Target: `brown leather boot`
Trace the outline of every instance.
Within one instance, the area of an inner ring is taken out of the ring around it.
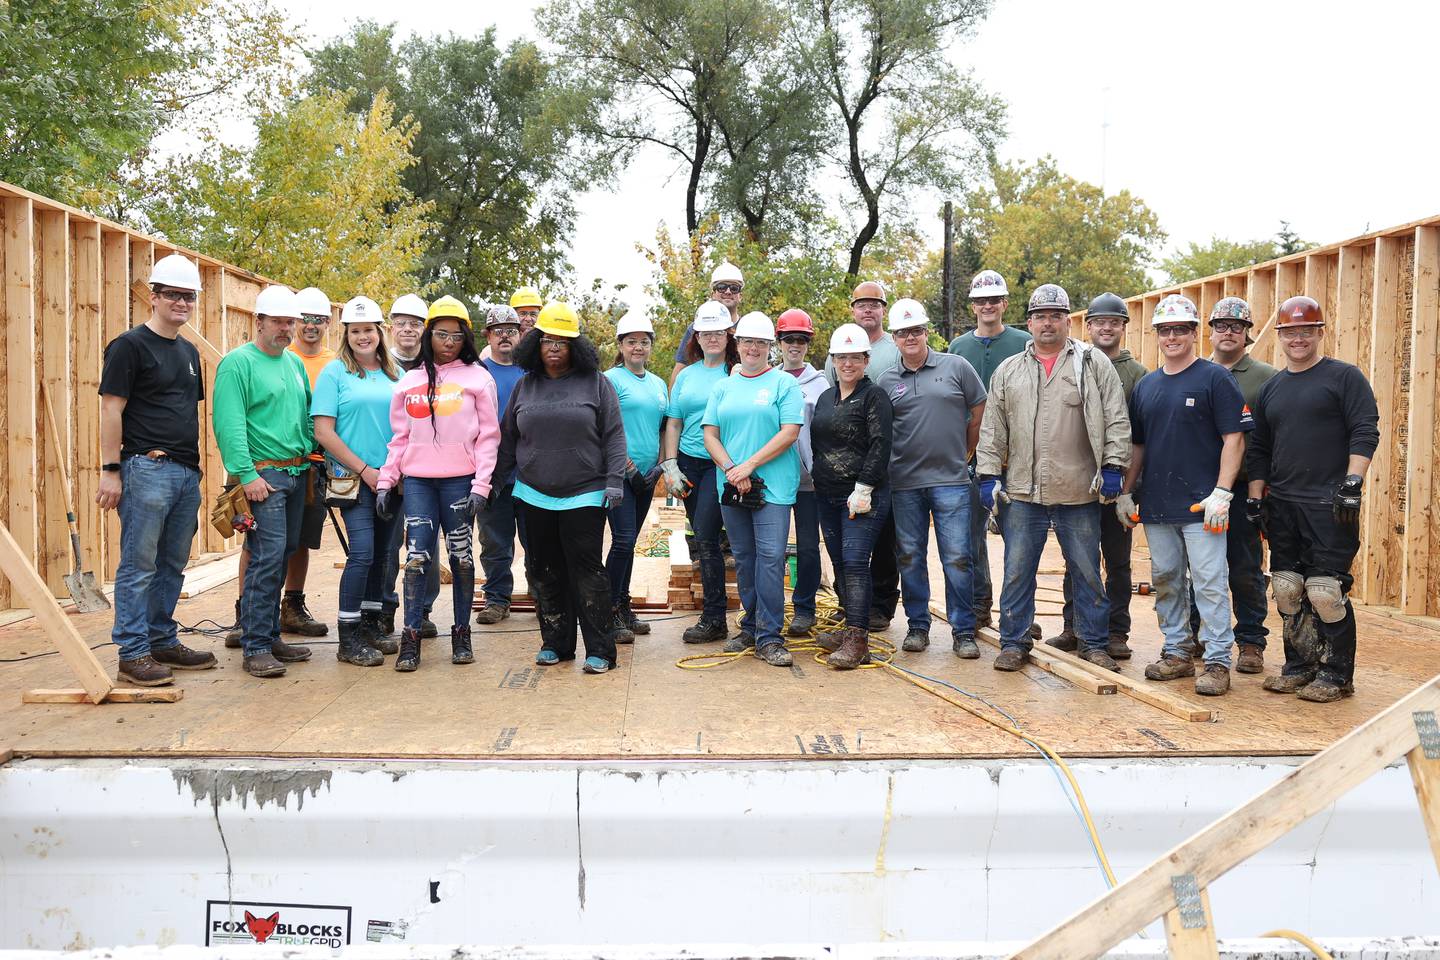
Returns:
[[[839,649],[828,655],[826,662],[834,668],[844,670],[853,669],[863,664],[868,664],[871,660],[869,652],[868,632],[858,628],[851,627],[845,629]]]
[[[1293,694],[1310,684],[1316,676],[1315,670],[1303,673],[1292,675],[1278,675],[1266,677],[1262,684],[1263,688],[1267,691],[1285,694]]]
[[[1262,673],[1264,668],[1263,657],[1263,652],[1260,647],[1252,644],[1240,644],[1235,666],[1236,672],[1247,674],[1257,674]]]
[[[1047,646],[1066,652],[1076,652],[1079,647],[1079,639],[1072,629],[1066,628],[1059,634],[1044,641]]]
[[[306,607],[304,593],[288,591],[283,595],[280,620],[280,628],[282,632],[314,637],[325,636],[328,632],[328,626],[314,619]]]
[[[128,660],[122,659],[118,662],[117,680],[141,686],[158,686],[173,683],[173,675],[170,668],[148,655]]]

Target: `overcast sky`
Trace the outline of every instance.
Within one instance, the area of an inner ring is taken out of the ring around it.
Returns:
[[[1000,152],[1005,159],[1028,160],[1049,152],[1068,174],[1138,195],[1156,212],[1170,238],[1165,251],[1215,235],[1241,241],[1269,236],[1287,219],[1304,239],[1325,243],[1440,212],[1440,165],[1437,160],[1435,48],[1440,32],[1440,4],[1419,0],[1272,2],[1268,0],[1212,0],[1206,3],[1055,0],[997,0],[995,11],[975,39],[950,51],[954,63],[971,66],[984,85],[1009,103],[1009,135]],[[586,287],[591,277],[643,286],[652,271],[632,244],[653,239],[658,222],[683,225],[684,179],[668,159],[652,153],[631,168],[613,191],[583,193],[571,257],[577,281]],[[477,33],[493,24],[502,42],[538,34],[531,17],[536,4],[521,0],[506,4],[377,0],[279,0],[319,43],[361,18],[397,23],[402,33]]]

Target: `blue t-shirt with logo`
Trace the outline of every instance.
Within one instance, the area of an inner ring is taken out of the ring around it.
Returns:
[[[744,376],[737,367],[734,373],[719,384],[711,394],[703,419],[704,426],[718,426],[721,441],[730,457],[737,463],[755,454],[773,438],[783,424],[804,425],[804,395],[795,378],[778,368],[771,368],[755,377]],[[800,458],[793,443],[784,453],[755,469],[754,475],[761,477],[765,484],[764,496],[767,503],[794,504],[800,480]],[[723,478],[717,475],[717,495],[723,491]]]
[[[348,371],[342,360],[336,359],[327,364],[317,377],[312,396],[310,415],[335,417],[337,434],[350,450],[367,464],[378,469],[384,465],[392,431],[389,416],[393,391],[396,384],[381,371],[365,371],[363,377]]]
[[[515,386],[524,374],[524,370],[517,365],[499,363],[490,358],[483,358],[482,362],[496,383],[498,408],[496,417],[503,417],[513,390]]]
[[[623,365],[607,369],[604,373],[614,387],[618,397],[626,439],[627,455],[641,473],[649,472],[658,461],[660,428],[668,405],[668,392],[664,381],[656,375],[647,371],[639,378]]]
[[[666,417],[682,421],[682,430],[679,443],[680,452],[693,457],[709,458],[704,446],[702,422],[713,388],[729,376],[724,363],[711,367],[705,366],[703,362],[697,362],[684,368],[677,377],[669,396]]]
[[[1203,522],[1203,513],[1191,513],[1189,507],[1207,497],[1216,486],[1224,435],[1250,431],[1255,424],[1236,381],[1224,367],[1205,359],[1198,359],[1178,374],[1166,374],[1162,367],[1145,375],[1135,387],[1129,403],[1133,443],[1145,446],[1137,496],[1142,523],[1186,524]]]

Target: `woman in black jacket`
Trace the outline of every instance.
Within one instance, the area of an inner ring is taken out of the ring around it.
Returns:
[[[519,470],[513,495],[527,531],[526,570],[530,591],[535,597],[542,641],[535,663],[546,666],[575,658],[577,622],[585,643],[584,672],[600,675],[615,666],[616,655],[609,583],[601,554],[608,507],[620,501],[627,463],[626,442],[617,395],[609,380],[600,373],[597,348],[579,332],[577,314],[565,303],[553,302],[543,307],[535,328],[525,335],[515,352],[515,362],[527,372],[515,386],[501,424],[501,438],[495,478],[508,478],[518,462]]]
[[[891,509],[888,475],[892,437],[892,409],[887,396],[864,375],[869,356],[869,337],[857,324],[843,324],[831,336],[830,353],[838,383],[818,398],[811,427],[812,469],[821,529],[842,595],[846,628],[820,636],[821,645],[833,651],[826,662],[839,669],[852,669],[869,661],[868,628],[872,595],[870,560],[875,542]]]

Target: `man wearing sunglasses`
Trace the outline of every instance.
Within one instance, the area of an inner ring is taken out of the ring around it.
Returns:
[[[738,321],[740,301],[744,286],[743,274],[738,266],[726,260],[716,267],[711,276],[711,300],[721,303],[730,313],[732,326]],[[669,381],[672,388],[681,370],[688,365],[686,358],[687,347],[694,333],[693,321],[682,334],[674,356],[674,365]]]
[[[477,517],[481,544],[481,563],[484,574],[484,607],[476,614],[475,623],[483,625],[498,623],[508,617],[513,591],[514,540],[518,529],[523,547],[525,540],[523,525],[519,525],[513,494],[515,476],[498,480],[492,491],[488,509]],[[513,390],[525,371],[514,363],[514,351],[522,335],[520,318],[515,308],[503,305],[489,307],[485,323],[488,356],[482,356],[482,362],[495,381],[498,401],[497,416],[503,418]]]

